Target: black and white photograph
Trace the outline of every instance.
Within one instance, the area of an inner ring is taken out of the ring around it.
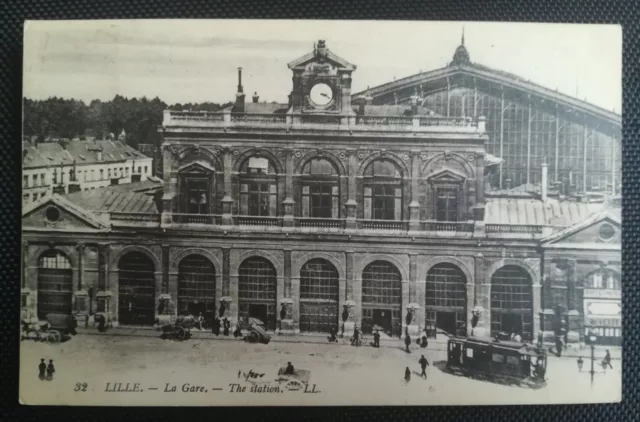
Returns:
[[[24,26],[20,347],[20,402],[27,405],[149,406],[511,405],[620,402],[622,397],[621,119],[622,107],[622,28],[614,25],[417,21],[211,20],[89,20],[83,21],[26,21]]]

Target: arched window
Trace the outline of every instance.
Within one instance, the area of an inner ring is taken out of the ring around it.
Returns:
[[[62,252],[55,250],[50,250],[43,253],[38,262],[38,282],[37,313],[39,319],[46,319],[47,314],[54,313],[71,314],[72,310],[72,268],[68,259]]]
[[[466,336],[466,278],[463,272],[456,265],[448,263],[441,263],[432,267],[427,274],[426,281],[425,303],[426,325],[437,328],[451,334],[462,336]]]
[[[374,161],[367,166],[364,172],[364,218],[378,220],[402,220],[402,209],[403,205],[402,188],[402,179],[403,175],[400,169],[390,160],[381,159]]]
[[[276,168],[268,158],[257,156],[253,156],[245,160],[241,166],[239,174],[240,196],[240,214],[248,216],[276,217],[278,205],[277,196],[277,175]]]
[[[384,261],[374,261],[365,267],[362,276],[362,330],[366,333],[371,333],[374,326],[377,326],[389,335],[400,336],[402,329],[402,278],[400,273],[394,265]]]
[[[178,177],[179,184],[178,188],[179,194],[178,209],[179,207],[179,214],[184,214],[184,218],[180,218],[181,221],[193,223],[212,223],[213,221],[210,216],[215,210],[214,202],[215,194],[215,172],[209,167],[196,162],[181,170]]]
[[[524,340],[531,340],[533,332],[532,322],[533,318],[532,285],[532,281],[527,271],[518,265],[507,265],[497,270],[491,278],[491,330],[494,335],[500,332],[508,334],[520,334]]]
[[[277,283],[276,271],[272,264],[267,259],[260,257],[251,257],[243,261],[240,266],[238,271],[239,279],[238,287],[239,307],[239,316],[245,318],[255,318],[265,323],[268,329],[275,330],[276,325]]]
[[[313,332],[330,332],[332,328],[337,328],[338,320],[339,275],[334,266],[329,262],[323,259],[313,259],[304,264],[300,273],[300,327],[301,331]]]
[[[125,325],[129,324],[134,325],[153,325],[155,318],[155,268],[153,263],[147,255],[141,252],[136,251],[128,253],[121,258],[118,264],[118,313],[119,323]]]
[[[340,201],[339,198],[339,173],[336,167],[328,160],[321,158],[313,158],[305,163],[302,169],[301,182],[301,217],[324,218],[339,218]]]
[[[211,321],[215,318],[216,298],[215,294],[216,278],[215,269],[212,263],[205,257],[198,255],[190,255],[181,260],[178,269],[178,312],[181,314],[190,314],[197,317],[201,312],[206,321]]]

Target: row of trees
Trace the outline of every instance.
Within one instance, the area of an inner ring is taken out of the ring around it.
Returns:
[[[70,138],[90,136],[100,138],[112,133],[117,137],[124,129],[127,135],[127,143],[134,147],[141,143],[158,143],[160,136],[156,128],[162,123],[162,112],[167,109],[180,110],[207,111],[216,111],[229,105],[206,102],[195,104],[179,104],[168,105],[157,97],[150,100],[146,98],[127,98],[117,94],[112,101],[93,100],[88,104],[77,100],[54,97],[44,100],[38,100],[24,99],[24,126],[23,130],[25,136],[36,136],[41,141],[47,138]]]

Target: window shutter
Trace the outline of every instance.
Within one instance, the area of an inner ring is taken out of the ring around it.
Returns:
[[[365,187],[364,190],[364,218],[367,219],[371,219],[372,211],[372,189],[369,187]]]
[[[332,218],[339,218],[339,190],[338,186],[333,186],[332,189]]]
[[[270,190],[269,193],[269,216],[273,217],[277,216],[277,187],[274,183],[268,186]]]
[[[302,217],[309,217],[309,190],[310,190],[309,186],[303,186],[302,191]]]
[[[241,184],[240,189],[240,214],[243,215],[248,215],[248,185],[246,184]]]
[[[398,221],[402,220],[402,189],[400,188],[396,188],[394,197],[395,195],[394,212],[395,210],[394,218],[397,222]]]

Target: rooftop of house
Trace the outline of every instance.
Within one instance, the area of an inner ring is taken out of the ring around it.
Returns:
[[[150,158],[119,140],[75,140],[64,140],[36,143],[31,140],[23,142],[23,169],[72,165],[74,161],[78,165],[117,162],[132,160],[148,159]]]
[[[89,190],[81,191],[69,194],[63,197],[81,209],[93,212],[126,213],[158,214],[158,210],[154,201],[155,195],[162,188],[163,184],[161,179],[152,176],[148,180],[129,184],[117,185],[110,186]]]

